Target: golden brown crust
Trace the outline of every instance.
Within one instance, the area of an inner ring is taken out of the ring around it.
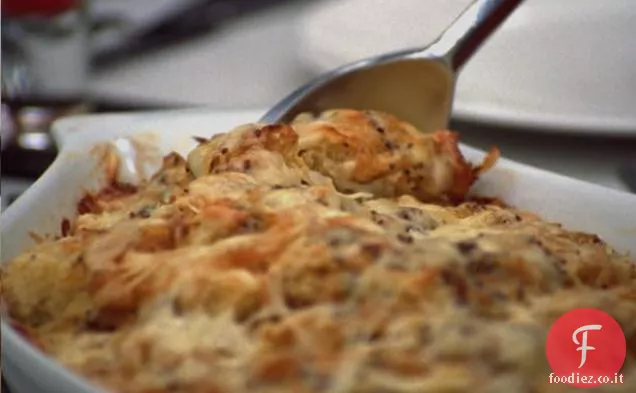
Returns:
[[[332,178],[337,188],[345,192],[368,192],[379,197],[391,197],[403,195],[412,195],[423,201],[459,201],[463,198],[476,177],[471,167],[464,159],[457,147],[458,137],[454,132],[442,131],[431,134],[423,134],[411,125],[385,113],[371,111],[334,110],[323,113],[316,118],[301,117],[291,124],[299,136],[299,153],[310,168]]]
[[[636,264],[615,252],[594,235],[570,231],[527,212],[480,200],[451,205],[446,202],[464,195],[480,168],[469,167],[459,155],[453,134],[416,135],[416,130],[386,115],[339,110],[321,115],[318,120],[299,120],[291,126],[249,125],[204,141],[185,159],[173,154],[165,158],[162,169],[145,184],[135,190],[117,185],[93,195],[61,239],[45,241],[12,261],[1,271],[2,295],[22,331],[66,366],[114,390],[130,393],[205,392],[428,392],[555,392],[569,389],[545,383],[549,374],[543,350],[548,327],[562,314],[577,307],[596,307],[609,313],[622,325],[630,348],[636,347]],[[402,174],[421,165],[424,172],[442,170],[444,180],[431,183],[421,180],[415,194],[403,185],[420,177]],[[630,354],[625,367],[626,387],[636,385],[636,375],[628,375],[636,360]],[[417,154],[385,147],[383,141],[414,146]],[[400,178],[382,171],[391,163],[400,163]],[[360,145],[355,149],[341,149],[344,142]]]
[[[474,167],[465,161],[458,148],[458,134],[444,131],[424,135],[411,125],[385,113],[370,111],[334,110],[325,112],[316,117],[301,115],[290,125],[264,125],[254,124],[238,127],[229,133],[217,135],[209,140],[199,140],[200,145],[189,154],[188,161],[195,175],[199,176],[229,171],[247,173],[262,183],[289,186],[304,184],[327,184],[332,181],[339,191],[345,193],[365,192],[382,197],[393,197],[403,195],[412,195],[423,201],[448,202],[458,202],[462,200],[480,172],[487,168]]]

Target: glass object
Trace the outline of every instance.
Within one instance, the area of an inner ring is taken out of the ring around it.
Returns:
[[[24,99],[34,97],[40,99],[83,100],[86,92],[88,73],[88,57],[87,24],[84,2],[77,0],[3,0],[2,5],[2,91],[3,99]]]
[[[83,113],[89,110],[87,95],[89,57],[87,3],[81,0],[2,0],[1,40],[2,44],[2,123],[3,151],[7,152],[7,148],[17,149],[32,154],[49,153],[55,149],[49,130],[52,122],[59,117],[77,113]],[[20,161],[32,159],[20,158]]]

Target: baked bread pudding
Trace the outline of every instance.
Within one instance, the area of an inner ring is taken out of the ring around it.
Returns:
[[[456,133],[442,131],[427,135],[386,113],[334,110],[316,116],[302,115],[291,124],[249,124],[204,140],[186,158],[174,153],[164,157],[162,169],[140,186],[114,183],[78,202],[78,217],[64,223],[61,237],[42,241],[3,266],[1,293],[13,325],[36,346],[67,367],[111,391],[130,393],[263,393],[278,392],[389,393],[433,392],[524,393],[575,391],[566,384],[550,384],[544,344],[550,326],[560,316],[574,308],[591,307],[605,311],[618,321],[627,337],[628,353],[623,369],[624,385],[605,385],[598,390],[636,392],[636,263],[591,234],[576,232],[494,200],[467,198],[470,185],[496,161],[496,150],[479,166],[467,163],[458,150]]]

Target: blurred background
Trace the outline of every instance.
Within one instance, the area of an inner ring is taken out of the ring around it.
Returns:
[[[429,44],[471,0],[91,0],[3,0],[2,5],[2,203],[4,208],[38,177],[54,159],[57,150],[48,132],[53,119],[79,113],[99,113],[201,106],[219,111],[230,109],[266,110],[295,88],[329,69],[369,55]],[[509,158],[621,190],[634,192],[636,146],[636,35],[636,8],[631,0],[527,0],[466,67],[459,80],[452,127],[460,131],[464,142],[485,149],[496,143]]]

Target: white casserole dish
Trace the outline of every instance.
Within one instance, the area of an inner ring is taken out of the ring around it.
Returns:
[[[96,189],[104,179],[101,175],[99,157],[94,147],[121,138],[134,137],[152,146],[143,151],[165,154],[174,151],[184,154],[196,145],[191,136],[207,136],[228,130],[237,125],[258,120],[261,111],[233,111],[181,110],[130,114],[86,116],[63,119],[54,125],[54,134],[61,152],[47,172],[1,216],[2,262],[7,261],[30,245],[32,241],[29,232],[40,234],[59,234],[61,219],[72,217],[78,200],[86,189]],[[636,195],[608,189],[502,159],[474,188],[475,193],[484,196],[496,196],[508,203],[537,213],[547,219],[560,222],[572,229],[596,233],[620,251],[636,254]],[[13,393],[57,392],[66,393],[94,393],[100,390],[65,369],[32,347],[2,319],[2,367]],[[484,153],[462,145],[463,151],[470,160],[478,161]],[[119,149],[124,159],[132,159],[135,152],[125,149],[131,146],[123,142]],[[160,155],[148,155],[145,159],[159,164]],[[122,176],[132,175],[122,172]]]

